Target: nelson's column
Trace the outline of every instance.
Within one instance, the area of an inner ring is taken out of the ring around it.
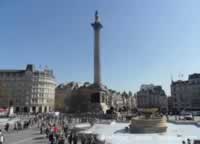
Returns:
[[[102,27],[102,23],[101,25],[99,18],[97,10],[95,14],[95,19],[94,23],[91,24],[94,30],[94,84],[99,87],[101,87],[101,62],[100,58],[101,60],[100,53],[100,31]]]
[[[91,24],[93,28],[94,32],[94,84],[84,85],[74,92],[72,99],[73,99],[71,104],[72,110],[71,112],[103,112],[105,113],[108,108],[107,103],[108,105],[108,98],[109,92],[106,86],[103,85],[101,81],[101,55],[100,50],[101,52],[100,43],[100,31],[103,26],[102,25],[100,22],[99,15],[98,17],[98,13],[96,10],[94,18],[94,22]]]

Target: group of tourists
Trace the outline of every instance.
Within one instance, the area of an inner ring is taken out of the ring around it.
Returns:
[[[39,119],[38,123],[40,134],[45,134],[50,144],[97,144],[98,142],[98,140],[96,136],[92,134],[86,134],[80,133],[73,127],[77,124],[82,122],[82,120],[77,118],[69,117],[66,116],[62,117],[63,116],[57,117],[49,115],[45,115]]]
[[[4,126],[2,125],[1,124],[0,133],[0,144],[4,144],[5,142],[5,138],[4,134],[10,134],[8,133],[18,132],[20,130],[22,131],[32,127],[36,125],[39,121],[42,116],[41,114],[39,115],[31,115],[33,116],[28,115],[24,116],[25,115],[16,116],[18,117],[14,118],[15,120],[14,124],[12,121],[12,124],[8,123],[7,122]]]
[[[20,120],[16,121],[13,125],[12,123],[12,126],[8,123],[5,124],[4,129],[6,133],[7,131],[7,133],[11,130],[17,131],[22,130],[24,130],[29,128],[34,125],[33,124],[31,121],[31,119],[27,120]]]
[[[186,141],[182,141],[182,144],[192,144],[190,139],[188,138],[186,143]]]
[[[18,120],[17,120],[13,123],[12,124],[6,123],[0,132],[0,144],[4,144],[5,140],[3,133],[11,133],[15,132],[22,131],[29,128],[38,128],[41,135],[45,135],[49,142],[49,144],[95,144],[99,143],[97,138],[96,135],[92,134],[86,134],[80,133],[73,127],[77,124],[83,123],[87,122],[91,124],[91,126],[99,119],[97,118],[89,116],[91,115],[86,115],[79,117],[71,115],[62,115],[56,116],[52,114],[38,114],[36,115],[18,116]],[[4,132],[2,132],[3,129]]]
[[[59,129],[57,130],[54,126],[51,131],[50,129],[50,133],[48,129],[46,134],[49,140],[50,144],[96,144],[97,141],[95,136],[91,134],[89,135],[79,134],[76,132],[65,132],[61,131],[64,129]]]

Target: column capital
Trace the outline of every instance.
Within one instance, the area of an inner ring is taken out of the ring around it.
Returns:
[[[99,22],[95,22],[91,24],[94,29],[94,30],[98,30],[102,28],[104,26]]]
[[[100,21],[99,14],[98,16],[98,11],[96,10],[94,17],[94,22],[91,24],[95,31],[96,30],[101,29],[103,26]]]

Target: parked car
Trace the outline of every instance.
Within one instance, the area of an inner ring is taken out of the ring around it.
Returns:
[[[193,116],[200,116],[200,111],[194,111],[192,112]]]
[[[181,117],[180,115],[179,120],[193,120],[193,114],[189,112],[184,112],[186,111],[182,112],[181,113]]]
[[[192,114],[187,113],[189,114],[184,115],[184,120],[193,120],[193,118]]]

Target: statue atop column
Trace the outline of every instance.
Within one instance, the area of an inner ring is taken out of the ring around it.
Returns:
[[[99,20],[98,11],[96,9],[95,14],[95,22],[99,22]]]

